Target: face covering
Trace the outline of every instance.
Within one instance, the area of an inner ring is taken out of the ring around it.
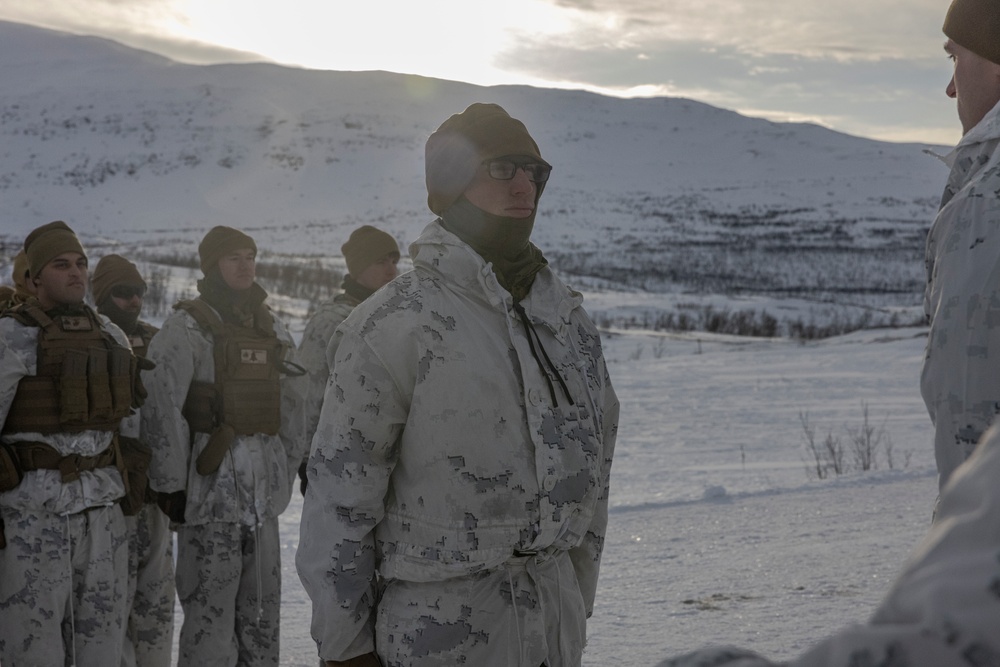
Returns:
[[[123,330],[128,335],[133,335],[140,313],[138,312],[130,312],[122,310],[114,303],[113,299],[109,297],[99,305],[98,311],[109,318],[112,322]]]
[[[534,221],[534,212],[528,218],[513,218],[493,215],[475,206],[464,197],[460,197],[442,216],[443,226],[467,243],[485,260],[493,265],[493,269],[501,286],[508,290],[517,302],[524,298],[530,290],[536,275],[547,263],[540,250],[529,241]]]

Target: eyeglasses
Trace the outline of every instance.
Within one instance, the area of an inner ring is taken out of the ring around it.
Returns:
[[[125,300],[128,300],[135,297],[143,298],[147,288],[140,286],[118,285],[113,287],[112,287],[110,292],[113,297]]]
[[[512,180],[518,169],[523,169],[529,180],[535,183],[544,183],[548,180],[552,167],[544,162],[538,162],[530,158],[521,158],[513,156],[506,156],[484,161],[490,177],[496,180]]]

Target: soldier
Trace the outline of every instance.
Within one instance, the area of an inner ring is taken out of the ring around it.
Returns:
[[[23,247],[17,254],[14,259],[12,273],[13,289],[5,286],[0,287],[4,291],[0,293],[0,312],[7,307],[16,305],[25,301],[32,296],[34,292],[28,277],[27,260]]]
[[[279,653],[280,589],[281,574],[278,517],[289,502],[292,479],[305,451],[300,427],[291,417],[302,414],[294,383],[280,378],[295,345],[286,329],[265,304],[267,294],[255,281],[256,243],[240,230],[219,226],[208,231],[198,248],[204,278],[198,281],[199,298],[178,303],[150,344],[149,356],[157,365],[148,380],[149,399],[142,413],[143,437],[152,449],[151,482],[164,499],[161,505],[177,525],[176,587],[185,616],[180,634],[179,665],[277,665]]]
[[[126,517],[129,545],[127,602],[128,615],[122,658],[122,667],[168,667],[171,663],[175,590],[173,563],[173,538],[166,515],[156,506],[157,494],[145,483],[145,494],[137,486],[136,474],[130,476],[130,493],[137,501],[136,514]],[[96,266],[91,283],[92,291],[98,312],[106,316],[128,336],[134,353],[137,357],[146,357],[149,344],[158,328],[139,319],[147,286],[134,263],[115,253],[102,258]],[[135,448],[135,454],[148,464],[151,453],[148,447],[137,440],[123,439],[122,449]]]
[[[348,240],[341,248],[348,270],[342,285],[344,291],[321,304],[306,326],[299,348],[298,360],[307,370],[305,397],[305,443],[310,443],[315,432],[333,357],[336,351],[336,345],[330,345],[335,329],[344,321],[354,308],[396,277],[400,252],[395,239],[385,232],[369,225],[365,225],[353,231]],[[304,460],[299,469],[303,496],[307,482]]]
[[[442,665],[577,667],[581,662],[587,619],[592,612],[607,518],[608,489],[619,407],[604,364],[599,334],[581,306],[582,296],[564,286],[529,239],[537,204],[551,169],[524,125],[494,104],[475,104],[448,119],[426,142],[426,176],[429,208],[438,216],[411,247],[414,267],[361,304],[337,330],[338,347],[310,457],[297,560],[298,572],[313,604],[313,636],[327,666]]]
[[[24,248],[34,296],[0,316],[0,517],[5,528],[5,544],[0,540],[0,663],[8,665],[116,665],[120,660],[124,630],[127,547],[125,520],[119,502],[127,492],[118,442],[119,434],[136,436],[137,420],[129,415],[134,405],[135,363],[124,334],[84,304],[88,274],[87,257],[75,233],[59,220],[33,230],[25,240]]]
[[[947,38],[944,49],[954,64],[953,75],[944,92],[954,100],[964,136],[945,160],[952,166],[937,215],[928,233],[925,258],[927,269],[924,305],[930,327],[921,379],[922,395],[935,428],[934,446],[939,476],[939,488],[943,489],[951,473],[969,456],[1000,410],[1000,362],[996,353],[1000,340],[1000,318],[996,317],[1000,296],[1000,282],[995,277],[1000,269],[1000,173],[995,166],[1000,160],[1000,4],[995,0],[957,0],[950,5],[943,28]]]

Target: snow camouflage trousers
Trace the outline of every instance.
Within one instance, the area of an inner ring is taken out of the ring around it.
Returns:
[[[214,523],[190,526],[178,525],[177,590],[185,618],[180,633],[179,667],[238,664],[242,667],[278,666],[279,653],[281,567],[277,518],[271,518],[256,527],[232,523]]]
[[[510,665],[546,665],[550,667],[578,667],[581,663],[586,631],[584,602],[568,551],[556,551],[511,559],[501,567],[473,575],[436,582],[388,581],[378,605],[375,633],[378,655],[386,667],[452,667],[459,665],[482,667],[506,667]]]
[[[127,623],[121,665],[125,667],[170,667],[172,655],[173,623],[175,594],[173,559],[173,535],[169,529],[169,520],[155,503],[145,503],[136,516],[126,518],[129,546],[128,571]]]
[[[0,507],[6,528],[7,546],[0,550],[0,663],[11,666],[26,665],[118,665],[121,655],[126,609],[127,545],[125,520],[118,505],[93,508],[71,515],[58,515],[46,512]]]

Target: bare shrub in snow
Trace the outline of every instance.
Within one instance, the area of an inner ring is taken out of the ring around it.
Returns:
[[[851,471],[862,472],[878,469],[883,455],[888,469],[895,469],[897,464],[894,443],[885,428],[886,417],[881,426],[874,426],[870,420],[868,402],[862,401],[862,420],[859,426],[845,425],[851,458],[849,467],[845,464],[846,453],[843,441],[830,430],[822,442],[816,441],[816,428],[809,422],[808,413],[799,412],[799,417],[810,459],[807,466],[807,474],[818,479],[826,479],[831,473],[838,475]],[[903,467],[909,467],[912,452],[903,452]]]
[[[822,442],[817,443],[815,427],[809,423],[808,413],[799,412],[799,417],[803,430],[807,448],[812,457],[811,465],[806,469],[818,479],[826,479],[832,471],[836,475],[842,474],[844,470],[844,450],[841,440],[830,431]]]

